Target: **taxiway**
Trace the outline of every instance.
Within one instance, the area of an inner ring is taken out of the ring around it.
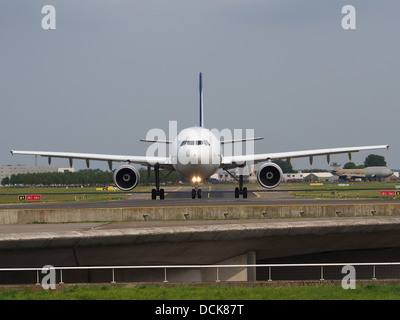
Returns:
[[[165,188],[166,195],[164,200],[151,200],[151,192],[137,192],[125,193],[129,196],[127,200],[100,201],[91,201],[59,202],[56,203],[46,202],[7,204],[0,205],[0,210],[11,209],[59,209],[108,208],[124,208],[181,207],[204,206],[236,206],[259,205],[305,205],[349,204],[355,204],[359,203],[368,204],[392,204],[396,202],[392,199],[339,199],[335,198],[313,199],[295,198],[290,190],[275,189],[271,191],[258,186],[253,186],[249,188],[247,199],[240,198],[234,199],[234,192],[232,187],[210,185],[202,188],[204,196],[200,199],[191,199],[191,186],[169,187]]]

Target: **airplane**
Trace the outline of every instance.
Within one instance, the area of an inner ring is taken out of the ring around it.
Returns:
[[[199,115],[199,126],[187,128],[179,132],[173,141],[141,140],[147,142],[171,144],[171,151],[169,156],[149,156],[117,155],[82,153],[10,150],[13,155],[31,155],[47,157],[49,165],[52,158],[67,158],[71,167],[75,158],[85,160],[88,168],[91,160],[106,161],[112,171],[112,162],[119,162],[125,163],[116,169],[113,176],[116,186],[123,191],[129,191],[137,186],[140,178],[139,171],[130,164],[147,166],[149,174],[152,167],[155,172],[155,186],[152,190],[152,199],[165,199],[164,189],[160,188],[160,168],[171,172],[175,170],[193,182],[192,198],[202,198],[200,183],[207,179],[219,169],[223,169],[232,175],[229,170],[237,168],[242,168],[249,164],[263,163],[257,172],[257,179],[261,186],[267,189],[273,189],[280,184],[283,174],[281,168],[272,160],[285,159],[289,162],[294,158],[308,157],[311,165],[315,156],[326,155],[329,164],[331,154],[347,154],[351,160],[351,153],[367,150],[388,149],[390,145],[381,145],[337,148],[333,148],[258,154],[223,155],[222,146],[226,144],[260,140],[260,137],[228,140],[222,140],[211,130],[205,128],[204,121],[202,73],[199,73],[199,92],[200,96]],[[239,177],[234,176],[238,183],[234,193],[235,198],[248,196],[247,188],[243,186],[243,171],[239,171]]]
[[[339,176],[339,179],[346,180],[351,180],[360,179],[364,181],[367,180],[375,180],[389,177],[389,176],[393,175],[393,171],[388,168],[389,167],[383,166],[378,166],[368,167],[360,169],[342,169],[338,163],[332,163],[333,170],[331,172],[335,175]]]

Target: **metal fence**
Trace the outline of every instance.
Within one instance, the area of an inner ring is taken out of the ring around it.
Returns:
[[[247,264],[225,265],[166,265],[144,266],[91,266],[69,267],[60,267],[46,266],[42,268],[0,268],[0,275],[7,278],[7,273],[36,272],[36,285],[41,285],[41,278],[48,273],[51,268],[58,273],[59,284],[64,284],[64,275],[71,271],[80,271],[85,270],[88,272],[94,270],[102,270],[103,274],[103,278],[108,278],[107,282],[116,283],[116,273],[120,270],[158,270],[163,275],[158,278],[165,283],[169,281],[168,275],[172,270],[185,269],[196,269],[200,270],[211,269],[215,270],[215,278],[211,281],[220,282],[221,280],[220,273],[227,268],[239,268],[256,271],[256,281],[302,280],[306,281],[313,280],[341,280],[347,274],[342,272],[343,266],[351,266],[355,267],[357,280],[360,279],[380,280],[389,279],[400,279],[400,262],[350,263],[324,263],[282,264]],[[142,282],[137,280],[131,281],[125,279],[117,282]],[[33,278],[31,283],[35,281]]]

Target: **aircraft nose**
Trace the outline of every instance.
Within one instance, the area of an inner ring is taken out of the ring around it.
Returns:
[[[190,148],[186,147],[183,151],[183,153],[182,155],[184,156],[188,163],[195,164],[200,164],[201,162],[201,156],[200,152],[196,149],[194,148]]]

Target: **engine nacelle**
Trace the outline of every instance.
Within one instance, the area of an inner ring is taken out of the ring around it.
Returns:
[[[273,163],[266,163],[259,168],[257,175],[257,179],[260,184],[265,188],[271,189],[277,187],[280,183],[282,179],[283,173],[281,169],[277,164]]]
[[[116,170],[114,174],[114,181],[118,188],[124,191],[127,191],[131,190],[136,187],[139,181],[140,177],[140,175],[136,168],[133,167],[128,165],[123,165]]]

